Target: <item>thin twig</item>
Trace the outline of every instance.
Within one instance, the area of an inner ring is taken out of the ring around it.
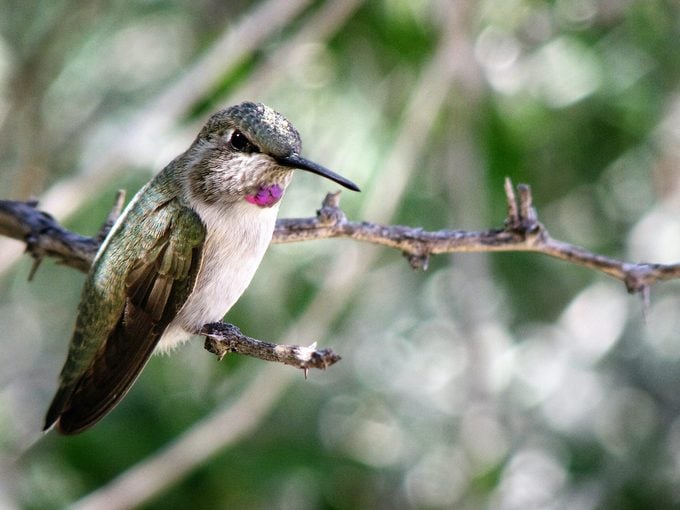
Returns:
[[[284,345],[261,341],[244,335],[239,328],[231,324],[220,322],[204,325],[200,335],[206,335],[205,349],[212,353],[217,355],[221,361],[227,353],[236,353],[255,357],[262,360],[278,362],[293,366],[304,370],[306,378],[309,368],[324,369],[342,359],[330,349],[316,350],[316,342],[308,347],[296,345]]]
[[[504,189],[506,196],[507,211],[506,228],[515,229],[520,226],[519,213],[517,206],[517,202],[512,182],[510,178],[506,177],[504,181]]]
[[[385,246],[402,251],[413,267],[425,269],[422,265],[415,264],[414,260],[426,260],[429,255],[460,252],[527,251],[541,253],[605,273],[624,282],[629,292],[640,293],[656,282],[680,278],[680,264],[631,263],[593,253],[583,248],[551,238],[545,227],[538,221],[536,212],[533,207],[530,187],[522,184],[517,187],[519,200],[511,185],[506,187],[509,215],[505,222],[505,228],[482,231],[443,230],[432,232],[405,226],[387,226],[365,222],[355,222],[343,220],[345,214],[333,214],[326,202],[317,218],[289,219],[278,220],[274,236],[274,243],[294,242],[317,239],[343,237]],[[330,223],[329,218],[338,218]]]
[[[425,269],[430,255],[461,252],[530,251],[547,255],[602,272],[624,282],[630,293],[642,293],[656,282],[680,278],[680,264],[632,263],[593,253],[583,248],[552,238],[545,227],[539,222],[533,205],[530,186],[519,184],[516,194],[507,180],[505,188],[509,214],[504,228],[481,231],[448,230],[426,231],[420,228],[396,225],[389,226],[368,222],[349,221],[339,207],[339,194],[329,194],[314,218],[278,219],[272,243],[285,243],[332,238],[347,238],[393,248],[402,252],[414,268]],[[48,214],[37,209],[35,202],[0,201],[0,234],[26,243],[27,252],[37,260],[47,257],[55,257],[61,263],[86,272],[100,243],[100,239],[81,236],[65,229]]]

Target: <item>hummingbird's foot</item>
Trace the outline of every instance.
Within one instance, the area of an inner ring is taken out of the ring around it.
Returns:
[[[204,325],[200,333],[206,336],[206,340],[204,346],[206,350],[218,356],[220,362],[229,352],[238,352],[233,343],[249,337],[245,337],[239,328],[232,324],[221,322],[215,322]]]

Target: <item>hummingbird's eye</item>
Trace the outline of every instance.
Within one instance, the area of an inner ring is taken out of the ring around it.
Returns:
[[[230,138],[229,142],[232,147],[236,150],[240,152],[257,152],[258,148],[248,140],[248,139],[243,133],[238,130],[234,130]]]

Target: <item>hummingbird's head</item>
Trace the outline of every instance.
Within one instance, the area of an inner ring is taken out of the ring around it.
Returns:
[[[355,191],[360,190],[354,183],[335,173],[300,156],[301,144],[299,133],[285,117],[262,103],[245,102],[217,112],[210,117],[187,153],[189,157],[188,183],[192,196],[207,203],[232,203],[242,199],[262,207],[269,207],[277,203],[291,179],[294,169],[306,170],[325,177]]]

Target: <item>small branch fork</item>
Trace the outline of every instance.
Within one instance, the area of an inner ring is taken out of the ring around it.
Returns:
[[[388,226],[367,222],[350,222],[339,206],[339,193],[327,195],[314,218],[278,219],[272,243],[285,243],[330,238],[349,238],[401,250],[413,269],[426,269],[431,255],[459,252],[526,251],[541,253],[602,272],[622,281],[630,293],[639,293],[647,303],[650,288],[655,282],[680,278],[680,264],[630,263],[596,254],[579,247],[551,238],[547,230],[538,220],[529,185],[520,184],[515,188],[507,177],[505,183],[507,215],[503,228],[484,231],[441,230],[433,232],[406,226]],[[26,243],[26,251],[35,259],[29,278],[33,276],[44,257],[54,257],[60,263],[85,272],[89,269],[98,248],[122,211],[125,193],[121,191],[117,195],[113,208],[97,236],[85,237],[67,230],[48,214],[37,209],[37,202],[0,201],[0,234]],[[303,369],[306,375],[309,368],[326,368],[341,358],[329,349],[317,350],[315,346],[278,345],[244,336],[237,327],[222,322],[204,325],[201,334],[206,336],[205,348],[222,359],[229,352],[244,354],[265,360],[281,362]]]

